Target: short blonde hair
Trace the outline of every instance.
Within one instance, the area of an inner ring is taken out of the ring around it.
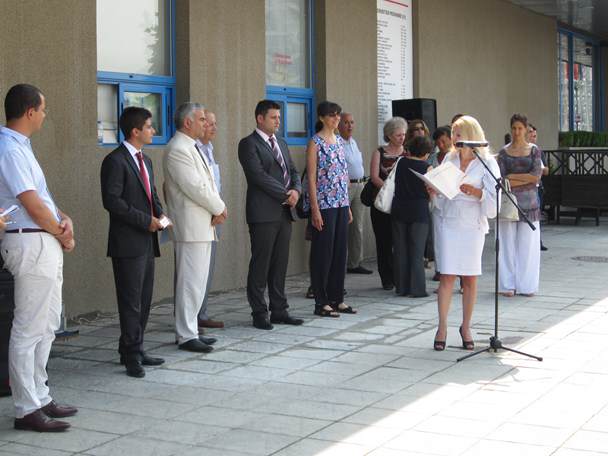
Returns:
[[[400,117],[393,117],[386,122],[383,128],[383,138],[386,143],[390,142],[390,136],[392,136],[395,131],[401,128],[406,131],[408,126],[407,122],[404,118]]]
[[[454,142],[454,128],[458,127],[460,129],[462,140],[475,141],[486,141],[484,132],[478,121],[473,116],[464,115],[455,121],[452,125],[452,137]],[[489,147],[478,147],[477,150],[481,157],[486,158],[491,155]]]

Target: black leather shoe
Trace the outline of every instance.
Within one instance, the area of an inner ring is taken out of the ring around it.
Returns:
[[[182,350],[201,353],[210,353],[214,348],[202,342],[198,339],[192,339],[184,343],[178,345],[178,349]]]
[[[51,401],[50,403],[40,409],[46,415],[51,418],[62,418],[69,417],[75,415],[78,411],[78,409],[74,407],[65,405],[58,405],[55,401]]]
[[[128,360],[126,363],[126,374],[131,377],[137,378],[141,378],[145,377],[145,371],[141,364],[138,360]]]
[[[67,430],[71,425],[67,422],[55,420],[49,417],[39,409],[21,418],[16,418],[14,421],[14,428],[18,430],[31,430],[39,432],[61,432]]]
[[[199,336],[199,340],[203,343],[207,345],[212,345],[216,343],[217,341],[217,339],[212,337]]]
[[[257,315],[253,315],[253,326],[258,329],[267,330],[272,330],[273,326],[270,322],[267,314],[259,314]]]
[[[141,357],[140,365],[145,366],[157,366],[162,365],[165,361],[164,359],[156,357],[152,357],[145,354]],[[126,361],[124,356],[121,355],[120,360],[120,364],[125,365]]]
[[[374,273],[373,272],[373,271],[368,269],[361,266],[359,266],[355,268],[347,268],[347,272],[351,274],[366,274],[366,275]]]
[[[288,313],[285,313],[278,316],[271,315],[270,319],[270,323],[275,324],[298,325],[302,325],[304,321],[304,320],[298,318],[294,318],[289,315]]]

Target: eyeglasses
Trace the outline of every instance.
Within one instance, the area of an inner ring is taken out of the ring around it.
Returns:
[[[342,115],[339,113],[333,112],[335,113],[330,113],[326,115],[329,117],[339,117]]]

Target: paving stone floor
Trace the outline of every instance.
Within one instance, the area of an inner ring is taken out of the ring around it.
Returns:
[[[70,432],[52,435],[13,430],[11,398],[0,398],[0,456],[26,455],[223,456],[250,455],[304,456],[490,455],[587,456],[608,452],[608,264],[572,258],[608,256],[608,219],[599,228],[586,221],[579,225],[546,226],[543,239],[550,249],[542,254],[541,290],[536,297],[500,298],[500,334],[504,344],[545,357],[543,362],[507,352],[483,354],[458,364],[455,360],[464,354],[459,345],[460,296],[456,294],[452,307],[447,351],[435,352],[432,347],[436,321],[435,295],[421,299],[402,298],[380,289],[378,276],[347,276],[348,302],[360,310],[357,315],[332,319],[312,317],[312,302],[302,297],[308,280],[304,274],[289,278],[288,291],[292,313],[307,320],[301,327],[277,326],[272,332],[251,328],[248,308],[243,290],[217,295],[210,301],[213,316],[227,321],[226,329],[209,332],[219,339],[214,352],[204,356],[176,350],[171,305],[154,307],[146,336],[146,350],[167,360],[161,368],[149,368],[143,380],[128,378],[117,360],[118,319],[113,315],[80,327],[80,337],[55,343],[48,370],[55,399],[80,407]],[[485,346],[493,330],[493,241],[488,236],[473,329],[477,347]]]

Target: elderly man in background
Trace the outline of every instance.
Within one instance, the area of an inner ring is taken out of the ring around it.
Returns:
[[[219,164],[215,161],[214,152],[214,148],[212,142],[217,136],[217,124],[216,117],[214,113],[206,109],[204,113],[206,118],[206,126],[201,137],[197,140],[197,144],[202,153],[202,155],[207,164],[212,171],[218,193],[221,195],[221,178]],[[209,270],[206,283],[206,287],[201,309],[198,315],[198,324],[199,328],[223,328],[225,324],[221,321],[213,320],[208,317],[208,298],[214,273],[217,245],[217,240],[213,240],[212,243]],[[221,230],[221,224],[215,225],[217,239],[219,239]]]
[[[361,265],[363,258],[362,242],[363,236],[363,224],[365,207],[361,202],[360,195],[366,181],[362,155],[353,136],[355,121],[352,114],[343,112],[338,127],[340,135],[344,139],[345,154],[348,167],[348,172],[350,181],[348,191],[353,220],[349,228],[348,243],[347,272],[357,274],[370,274],[373,272]]]

